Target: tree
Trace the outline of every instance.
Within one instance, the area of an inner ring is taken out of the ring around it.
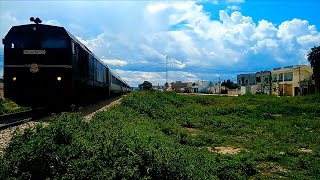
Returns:
[[[236,89],[237,87],[237,85],[233,83],[229,78],[228,80],[221,83],[221,86],[224,86],[230,89]]]
[[[308,55],[308,61],[309,61],[311,66],[313,69],[313,76],[315,81],[315,85],[316,89],[315,90],[316,92],[320,92],[320,46],[314,46],[313,49],[312,47],[310,52],[309,50],[307,57]]]
[[[152,88],[152,83],[148,82],[149,81],[145,81],[141,84],[139,84],[139,89],[142,90],[151,90]]]

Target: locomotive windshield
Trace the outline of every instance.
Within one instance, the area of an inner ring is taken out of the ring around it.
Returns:
[[[30,48],[65,48],[67,47],[67,43],[65,39],[61,39],[52,37],[53,38],[48,37],[44,38],[38,37],[28,36],[23,36],[19,35],[21,36],[15,36],[10,38],[10,37],[6,39],[6,45],[10,47],[8,48],[23,48],[21,49]]]

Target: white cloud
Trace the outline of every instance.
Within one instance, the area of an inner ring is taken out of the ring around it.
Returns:
[[[279,26],[278,35],[278,37],[288,39],[290,39],[294,37],[298,37],[310,34],[315,34],[317,33],[316,28],[314,25],[309,25],[309,22],[305,20],[302,20],[294,18],[293,20],[289,21],[282,22]]]
[[[61,23],[60,23],[56,20],[48,20],[41,23],[44,24],[56,26],[62,26]]]
[[[128,65],[128,62],[124,60],[114,59],[101,59],[104,63],[108,65],[123,66]]]
[[[181,69],[187,67],[185,66],[187,65],[182,62],[176,59],[169,57],[167,57],[167,62],[169,67],[173,67]]]
[[[147,6],[147,10],[151,13],[156,13],[160,11],[162,11],[168,8],[169,7],[165,4],[163,3],[159,3],[157,4],[149,4],[151,5]]]
[[[196,0],[196,2],[201,3],[208,3],[215,4],[219,4],[219,1],[217,0]]]
[[[0,16],[0,34],[2,39],[10,29],[12,26],[21,24],[22,22],[18,20],[12,15],[8,13],[1,13]]]
[[[311,47],[318,44],[319,46],[320,42],[320,35],[319,33],[316,35],[305,35],[297,38],[297,42],[303,46],[310,47]]]
[[[168,64],[170,73],[169,77],[171,81],[182,80],[198,79],[204,76],[209,78],[218,73],[219,69],[232,71],[241,70],[261,70],[260,68],[270,69],[277,66],[307,63],[305,56],[309,48],[320,43],[320,36],[315,26],[310,24],[307,20],[295,19],[284,21],[278,26],[267,20],[261,20],[255,23],[250,16],[242,14],[236,5],[245,1],[228,0],[228,8],[236,11],[230,13],[226,10],[219,11],[219,19],[213,19],[205,10],[203,6],[193,1],[157,2],[142,1],[136,2],[125,2],[103,1],[95,3],[80,2],[76,5],[70,3],[69,11],[65,11],[64,18],[71,18],[65,22],[58,18],[52,18],[48,21],[53,24],[60,24],[68,29],[93,52],[99,57],[103,56],[107,63],[118,66],[117,74],[134,84],[138,84],[146,80],[165,83],[165,57],[170,56],[172,63]],[[10,26],[26,22],[15,18],[12,14],[1,12],[1,33],[8,31]],[[141,72],[120,70],[121,68],[132,69],[141,69]],[[80,9],[87,9],[88,13],[76,10],[75,6]],[[149,68],[141,68],[149,65],[160,65]],[[194,68],[201,67],[206,69]]]
[[[227,3],[244,3],[246,1],[244,0],[226,0]]]
[[[241,7],[239,6],[231,5],[233,6],[229,6],[226,8],[233,10],[233,11],[237,11],[241,10]]]

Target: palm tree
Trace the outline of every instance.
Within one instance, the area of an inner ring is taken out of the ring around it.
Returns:
[[[313,69],[313,76],[315,81],[315,85],[316,89],[315,90],[316,92],[320,92],[320,46],[314,46],[308,54],[308,61],[310,62],[311,66]]]

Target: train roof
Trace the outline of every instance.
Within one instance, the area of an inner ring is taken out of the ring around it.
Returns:
[[[37,27],[43,31],[51,33],[57,35],[63,35],[67,38],[70,38],[77,43],[85,50],[99,61],[104,65],[107,67],[108,67],[108,65],[104,63],[93,53],[82,43],[73,35],[67,30],[64,27],[51,25],[41,24],[27,24],[23,25],[13,26],[9,31],[5,37],[6,38],[12,34],[19,32],[28,32],[28,31],[32,32],[34,27]],[[43,30],[44,29],[46,30]]]
[[[19,32],[23,32],[30,31],[30,32],[34,31],[33,28],[36,27],[40,28],[41,30],[46,29],[44,30],[46,33],[51,32],[56,35],[63,35],[67,38],[71,38],[74,41],[80,45],[80,47],[86,51],[96,59],[102,64],[106,67],[109,68],[112,75],[117,78],[124,82],[126,85],[127,83],[122,80],[122,79],[113,72],[111,72],[111,70],[106,63],[105,63],[99,58],[88,48],[72,34],[67,30],[64,27],[51,25],[41,24],[26,24],[24,25],[12,26],[8,33],[6,34],[5,38],[6,38],[12,34]]]

